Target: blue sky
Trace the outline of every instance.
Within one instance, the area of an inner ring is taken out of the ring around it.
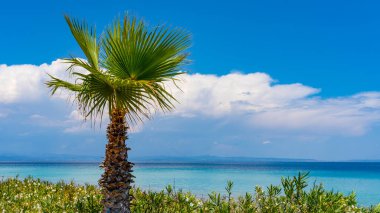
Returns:
[[[193,34],[193,45],[190,50],[193,63],[187,68],[190,72],[187,87],[190,95],[184,94],[183,103],[175,113],[165,116],[159,115],[131,134],[131,145],[136,156],[171,155],[203,155],[310,158],[323,160],[380,159],[379,111],[380,43],[380,16],[377,9],[380,5],[377,1],[200,1],[183,2],[179,1],[73,1],[5,1],[0,8],[0,48],[0,80],[3,84],[3,97],[0,101],[0,142],[2,146],[1,154],[12,154],[22,152],[29,155],[74,154],[102,155],[105,141],[103,130],[87,128],[86,124],[81,124],[81,131],[74,131],[80,120],[75,113],[75,107],[62,100],[49,98],[42,85],[45,77],[41,73],[46,71],[63,72],[64,68],[51,62],[70,55],[82,56],[63,19],[64,14],[85,19],[100,31],[118,15],[128,12],[143,18],[153,25],[164,23],[185,28]],[[193,82],[213,83],[231,89],[222,94],[209,86],[203,89],[211,94],[206,98],[200,98]],[[234,91],[258,91],[259,96],[237,97]],[[195,101],[199,101],[199,107],[191,104]],[[236,81],[246,82],[236,86]]]

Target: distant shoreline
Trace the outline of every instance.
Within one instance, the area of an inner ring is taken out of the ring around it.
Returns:
[[[175,157],[169,156],[158,156],[156,157],[131,157],[129,161],[139,164],[236,164],[256,164],[269,163],[267,164],[276,163],[349,163],[380,163],[380,160],[326,160],[304,159],[278,158],[262,158],[240,157],[230,157],[208,156]],[[7,164],[11,163],[24,164],[53,164],[100,164],[104,157],[96,156],[85,156],[63,155],[52,155],[40,157],[34,156],[24,156],[10,155],[0,155],[0,164]]]
[[[153,162],[135,161],[135,166],[140,167],[200,167],[221,168],[219,167],[228,168],[240,168],[273,169],[288,170],[286,169],[313,170],[332,170],[336,169],[343,170],[363,170],[380,171],[380,162],[364,162],[356,161],[358,162],[343,161],[339,162],[317,161],[267,161],[245,162],[215,162],[211,161],[209,162],[205,161],[199,162],[168,162],[170,161],[164,162]],[[0,165],[23,165],[27,166],[40,165],[47,165],[45,166],[53,165],[57,166],[62,165],[62,166],[73,165],[92,165],[97,166],[101,164],[101,162],[86,161],[80,162],[82,161],[0,161]]]
[[[224,162],[210,161],[156,161],[158,162],[150,161],[135,161],[131,160],[136,164],[154,164],[161,165],[159,164],[165,165],[170,164],[187,165],[185,164],[194,165],[198,164],[203,165],[249,165],[272,164],[295,164],[299,163],[304,164],[380,164],[380,161],[249,161],[245,162],[245,161],[241,162],[235,161],[230,162],[222,161]],[[99,164],[102,162],[92,161],[0,161],[0,164]]]

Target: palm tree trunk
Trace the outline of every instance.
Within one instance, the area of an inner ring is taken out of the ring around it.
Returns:
[[[99,182],[102,191],[103,197],[102,203],[104,207],[103,213],[130,213],[130,203],[131,197],[129,193],[130,191],[133,175],[131,174],[133,170],[132,169],[133,163],[128,162],[128,155],[127,153],[130,149],[126,147],[125,141],[127,138],[127,129],[128,129],[125,117],[126,113],[122,110],[114,109],[111,114],[111,121],[107,128],[107,133],[108,143],[106,146],[105,158],[103,162],[100,166],[104,169],[104,171]]]

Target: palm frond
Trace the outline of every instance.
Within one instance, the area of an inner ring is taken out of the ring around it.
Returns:
[[[91,73],[99,73],[100,71],[100,69],[96,67],[94,67],[86,61],[82,59],[78,58],[77,58],[71,57],[73,58],[67,58],[62,61],[70,65],[68,69],[66,70],[70,71],[70,73],[75,75],[75,73],[78,73],[75,68],[82,68],[82,69],[87,71]]]
[[[106,109],[110,112],[114,109],[121,109],[125,111],[129,123],[141,121],[145,117],[149,118],[152,109],[158,109],[165,112],[174,109],[175,97],[167,91],[164,85],[164,81],[175,81],[177,76],[181,74],[180,67],[185,64],[188,54],[184,52],[190,45],[190,35],[181,29],[172,29],[164,26],[156,27],[150,30],[144,22],[128,16],[113,23],[105,32],[98,42],[94,28],[89,28],[85,22],[79,22],[66,16],[64,16],[75,39],[85,55],[87,60],[72,57],[64,60],[71,65],[68,70],[75,79],[75,83],[70,83],[51,76],[51,80],[46,83],[51,90],[53,95],[60,88],[74,92],[78,105],[85,116],[91,118],[102,117]],[[85,69],[87,72],[78,71],[77,68]]]
[[[88,61],[92,67],[97,68],[99,65],[99,54],[100,48],[97,42],[96,32],[95,28],[88,27],[88,25],[84,22],[79,22],[78,20],[72,19],[68,16],[65,16],[66,21],[75,39],[85,55]]]
[[[74,84],[60,79],[56,78],[49,74],[48,74],[51,79],[51,80],[46,82],[47,87],[51,89],[51,93],[53,96],[58,89],[63,89],[67,90],[71,92],[77,92],[81,91],[82,87],[82,85],[80,84]]]
[[[139,21],[135,18],[125,17],[123,22],[119,21],[115,22],[108,30],[102,44],[104,48],[104,62],[103,66],[112,74],[121,78],[132,78],[138,80],[157,80],[157,78],[166,78],[175,76],[180,73],[178,69],[184,62],[187,54],[182,52],[190,46],[190,35],[179,29],[170,30],[164,26],[157,27],[153,30],[149,31],[142,20]]]

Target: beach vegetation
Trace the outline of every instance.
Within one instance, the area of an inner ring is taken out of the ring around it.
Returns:
[[[160,191],[146,190],[136,187],[131,188],[131,194],[133,198],[131,202],[131,212],[142,213],[148,212],[153,213],[169,213],[173,212],[194,213],[204,213],[208,212],[223,213],[296,213],[300,212],[304,213],[327,212],[357,212],[380,213],[380,206],[364,207],[359,206],[354,193],[346,195],[325,189],[322,184],[313,183],[310,187],[307,178],[307,173],[301,173],[293,177],[285,177],[281,179],[281,184],[277,186],[271,185],[265,188],[258,186],[252,188],[252,192],[247,192],[243,195],[237,196],[233,195],[233,182],[229,181],[227,184],[225,193],[212,192],[206,197],[200,197],[191,193],[180,190],[176,190],[174,186],[169,185],[164,189]],[[24,179],[14,178],[3,179],[0,183],[0,208],[5,212],[103,212],[103,206],[101,202],[103,196],[100,190],[97,186],[89,185],[77,185],[73,182],[66,183],[62,182],[54,183],[29,177]]]

